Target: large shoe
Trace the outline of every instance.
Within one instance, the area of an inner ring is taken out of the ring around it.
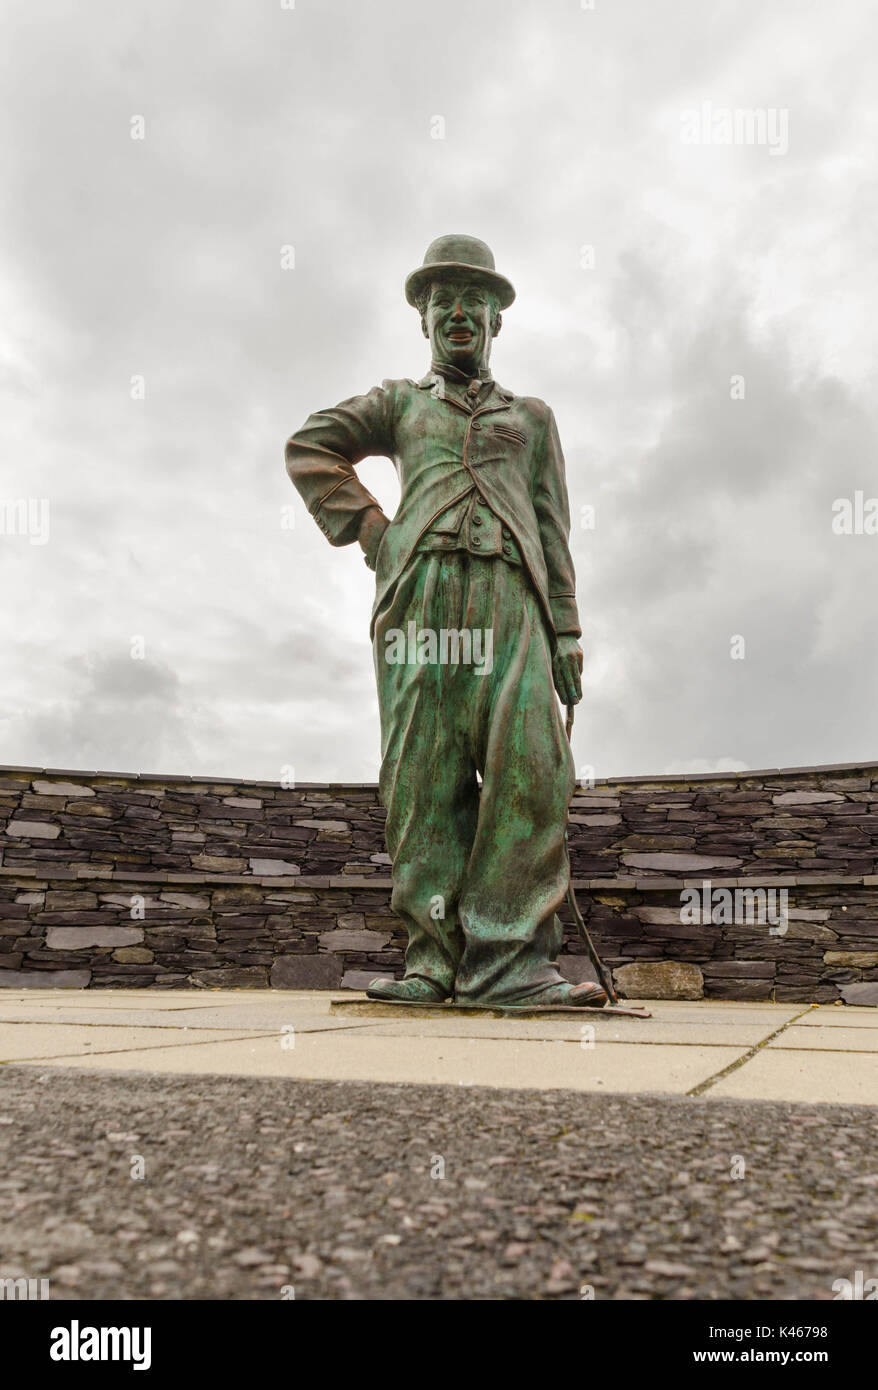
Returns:
[[[512,1000],[504,1007],[527,1009],[546,1007],[577,1007],[602,1008],[608,1004],[608,996],[603,987],[596,983],[586,982],[576,985],[565,982],[551,986],[545,990],[528,998]]]
[[[378,1000],[415,1003],[442,1003],[448,994],[436,983],[418,976],[411,976],[398,981],[387,978],[374,979],[366,990],[367,997]]]
[[[568,1002],[577,1007],[588,1007],[601,1008],[608,1004],[609,998],[604,988],[599,983],[585,982],[575,986],[571,986]]]

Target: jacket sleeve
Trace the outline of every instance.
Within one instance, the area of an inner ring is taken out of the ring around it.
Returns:
[[[564,460],[553,412],[546,406],[547,415],[545,445],[542,467],[535,478],[533,500],[548,576],[548,596],[556,635],[580,636],[581,632],[575,595],[575,573],[569,546],[570,519]]]
[[[300,430],[288,440],[285,449],[286,468],[289,476],[318,525],[333,545],[342,546],[357,540],[363,511],[380,505],[357,477],[354,465],[369,456],[393,457],[391,383],[386,382],[365,395],[352,397],[333,408],[319,411],[311,415]]]

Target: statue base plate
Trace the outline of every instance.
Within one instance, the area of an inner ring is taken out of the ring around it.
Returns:
[[[648,1019],[652,1016],[648,1010],[640,1006],[621,1004],[608,1004],[602,1007],[551,1005],[464,1005],[447,1002],[442,1003],[357,999],[333,1000],[330,1005],[330,1014],[352,1017],[398,1017],[405,1014],[430,1015],[442,1018],[461,1016],[481,1016],[491,1018],[535,1018],[553,1015],[572,1020],[582,1015],[625,1016]]]

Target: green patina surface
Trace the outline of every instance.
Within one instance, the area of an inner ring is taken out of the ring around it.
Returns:
[[[405,980],[380,982],[371,993],[378,998],[489,1004],[583,1005],[596,999],[593,986],[569,986],[553,964],[562,943],[557,911],[568,889],[565,822],[576,779],[558,701],[572,707],[581,697],[581,653],[563,456],[552,411],[540,399],[516,396],[495,383],[489,369],[491,345],[515,291],[495,269],[489,248],[472,237],[439,237],[407,281],[406,296],[418,309],[432,355],[430,371],[420,380],[393,380],[312,416],[286,444],[287,472],[332,545],[359,542],[376,579],[372,634],[382,733],[381,796],[388,810],[387,839],[393,862],[393,905],[408,927]],[[399,508],[391,521],[355,474],[356,463],[373,455],[392,458],[402,487]]]

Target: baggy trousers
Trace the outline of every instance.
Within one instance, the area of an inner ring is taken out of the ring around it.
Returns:
[[[462,550],[415,552],[386,609],[377,615],[374,648],[382,735],[381,798],[387,810],[386,838],[393,865],[392,907],[407,925],[406,975],[430,980],[461,1002],[514,1002],[538,997],[563,979],[553,964],[562,944],[562,926],[555,915],[566,894],[569,874],[565,840],[567,814],[575,784],[574,765],[553,686],[550,639],[540,605],[523,568]],[[457,660],[449,642],[442,662],[442,630],[480,634],[482,664]],[[416,649],[412,637],[433,632],[436,651],[422,638]],[[398,659],[405,638],[405,660]]]

